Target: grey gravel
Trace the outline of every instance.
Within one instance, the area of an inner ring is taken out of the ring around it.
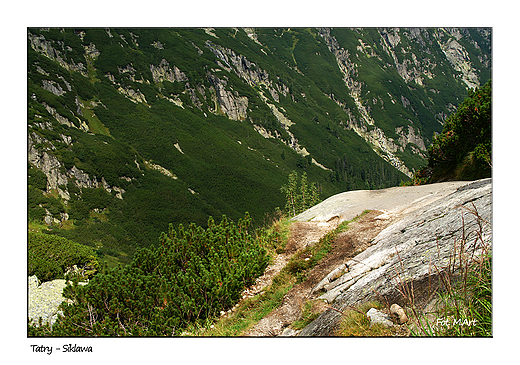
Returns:
[[[65,299],[62,294],[65,287],[67,285],[65,279],[58,279],[46,282],[45,282],[40,285],[36,276],[28,277],[28,317],[34,325],[38,325],[39,318],[42,318],[42,324],[50,323],[52,327],[61,311],[58,310],[60,305]]]

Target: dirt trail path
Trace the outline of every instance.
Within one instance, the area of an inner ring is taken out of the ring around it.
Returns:
[[[390,223],[390,216],[380,211],[373,211],[350,223],[348,230],[338,235],[332,244],[331,251],[328,256],[324,259],[308,273],[307,280],[295,286],[286,294],[280,307],[276,309],[261,320],[251,329],[243,335],[247,336],[278,336],[293,322],[299,319],[305,302],[310,299],[314,299],[310,294],[313,287],[331,271],[342,263],[366,249],[371,243],[375,236]],[[321,237],[338,226],[340,220],[336,219],[327,223],[319,222],[294,222],[291,228],[291,234],[287,246],[286,254],[279,255],[280,262],[287,263],[290,257],[307,245],[317,243]],[[320,313],[327,309],[326,304],[320,301],[315,301],[314,310]],[[266,270],[266,276],[270,276],[269,280],[282,269],[283,265],[273,267],[272,271]]]
[[[388,225],[419,208],[448,195],[467,182],[446,182],[437,184],[407,187],[398,187],[374,191],[355,191],[339,194],[328,199],[294,218],[296,222],[292,223],[290,236],[285,253],[278,256],[256,283],[244,293],[244,298],[255,295],[272,282],[273,277],[280,272],[294,254],[308,245],[316,243],[327,233],[336,228],[343,220],[351,220],[367,209],[372,211],[349,224],[349,229],[336,237],[328,255],[308,273],[305,281],[295,286],[285,295],[281,306],[270,313],[243,335],[248,336],[267,336],[292,335],[296,333],[288,329],[289,325],[300,317],[305,301],[318,298],[319,293],[311,294],[312,290],[327,274],[372,245],[374,238]],[[313,311],[321,313],[327,309],[326,302],[314,301]]]
[[[294,222],[291,227],[290,235],[285,252],[276,256],[272,264],[267,267],[263,275],[258,278],[253,286],[246,288],[242,294],[242,300],[258,294],[265,288],[271,284],[273,279],[285,266],[293,255],[301,249],[318,242],[326,234],[337,227],[338,223],[337,219],[329,222]]]

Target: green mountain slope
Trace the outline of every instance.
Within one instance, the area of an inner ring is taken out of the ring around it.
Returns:
[[[96,248],[99,254],[127,263],[136,247],[153,245],[172,222],[205,225],[209,216],[219,217],[224,214],[236,221],[247,210],[258,225],[267,213],[285,204],[280,188],[292,171],[306,172],[310,182],[317,182],[323,198],[345,190],[387,188],[408,179],[414,170],[425,163],[426,151],[434,134],[442,131],[442,123],[467,94],[467,88],[481,85],[490,78],[491,38],[490,29],[273,29],[269,28],[165,29],[153,28],[131,29],[44,29],[28,28],[28,215],[31,222],[45,221],[55,233]]]

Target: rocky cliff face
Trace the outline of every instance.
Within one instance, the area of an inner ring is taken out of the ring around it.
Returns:
[[[69,59],[64,55],[65,47],[63,43],[60,44],[61,50],[57,47],[54,42],[45,39],[45,37],[41,34],[36,35],[29,32],[29,38],[31,47],[36,51],[57,62],[63,67],[68,70],[72,71],[76,71],[86,76],[87,76],[87,72],[86,67],[82,62],[75,63],[75,60]],[[89,47],[88,51],[90,50],[89,54],[93,54]]]
[[[239,96],[238,93],[226,89],[227,81],[211,74],[208,74],[208,79],[214,88],[216,98],[216,102],[224,114],[233,120],[243,120],[247,117],[248,97]]]
[[[371,144],[380,155],[397,168],[409,176],[413,175],[402,161],[393,154],[400,148],[392,140],[387,138],[384,133],[380,128],[374,127],[375,122],[367,108],[362,101],[361,95],[362,87],[362,82],[357,81],[357,75],[356,64],[352,61],[348,50],[341,48],[338,42],[331,34],[329,29],[320,29],[320,34],[326,42],[330,50],[336,58],[339,67],[344,76],[344,81],[349,90],[351,96],[354,101],[358,111],[362,117],[360,122],[356,121],[351,118],[348,122],[348,127],[353,130]],[[375,56],[372,49],[369,55],[366,52],[366,47],[361,40],[361,50],[369,57]]]
[[[379,43],[370,45],[359,39],[359,44],[356,48],[365,59],[376,58],[383,68],[395,70],[410,90],[416,90],[416,87],[425,87],[425,80],[433,80],[439,73],[446,74],[441,68],[445,59],[452,67],[453,78],[460,79],[470,89],[480,86],[482,81],[479,77],[477,68],[489,68],[489,55],[478,55],[478,60],[470,58],[468,49],[457,42],[462,38],[480,51],[479,44],[472,39],[467,29],[427,29],[413,28],[407,29],[391,28],[378,28],[378,34],[380,38]],[[398,138],[393,138],[389,132],[379,127],[364,96],[375,86],[360,80],[359,73],[361,66],[354,59],[360,59],[359,54],[353,55],[351,50],[343,48],[328,28],[320,28],[319,33],[336,59],[338,66],[344,77],[344,81],[354,102],[361,118],[354,118],[351,109],[345,110],[350,117],[346,125],[371,144],[376,152],[401,171],[411,177],[412,173],[404,161],[395,152],[401,152],[411,143],[414,154],[424,156],[429,137],[421,135],[420,126],[402,125],[395,128]],[[403,106],[417,116],[417,111],[405,95],[392,95],[388,93],[391,103],[401,102]],[[381,103],[381,108],[385,109],[383,101],[380,96],[373,98],[373,105]],[[446,116],[444,112],[436,113],[437,120],[442,123]],[[478,31],[489,40],[490,34],[486,28]],[[445,58],[434,57],[434,53],[443,52]],[[385,61],[385,56],[382,52],[389,56],[392,62]],[[345,104],[333,98],[340,106]],[[431,109],[421,100],[422,106]],[[439,91],[435,89],[429,90],[435,93]],[[446,104],[445,108],[449,110],[450,106]],[[417,51],[426,53],[421,55]]]
[[[150,65],[150,70],[152,73],[152,77],[154,82],[161,82],[165,80],[172,82],[181,82],[188,81],[187,77],[186,77],[185,73],[181,72],[176,66],[170,67],[169,63],[164,59],[162,59],[158,66]]]
[[[62,165],[58,159],[47,151],[51,150],[54,146],[51,144],[44,149],[38,150],[35,146],[36,143],[48,142],[48,141],[34,133],[28,136],[28,161],[42,171],[47,176],[47,190],[56,189],[64,199],[69,199],[69,194],[61,188],[68,183],[67,177],[62,171],[61,167]]]
[[[458,41],[468,36],[468,32],[466,29],[446,28],[443,33],[438,34],[437,41],[446,57],[453,67],[453,69],[461,74],[463,82],[467,85],[468,88],[474,88],[480,86],[480,82],[477,70],[471,59],[467,49]],[[479,57],[479,61],[483,64],[489,66],[490,60],[489,55],[484,54]],[[480,29],[484,36],[489,37],[491,33],[486,29]],[[470,40],[471,45],[477,49],[481,49],[477,42]]]

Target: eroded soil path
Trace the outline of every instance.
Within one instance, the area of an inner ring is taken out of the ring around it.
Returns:
[[[335,219],[328,222],[296,222],[292,223],[290,233],[285,252],[277,255],[274,259],[272,264],[267,267],[263,275],[258,278],[253,286],[246,288],[242,294],[242,300],[258,294],[265,288],[271,284],[273,279],[285,266],[293,255],[302,249],[308,246],[319,242],[322,237],[332,230],[336,228],[339,220]]]
[[[349,229],[339,234],[332,243],[330,253],[308,273],[305,281],[295,286],[285,295],[281,305],[261,320],[252,328],[243,335],[245,336],[279,336],[293,322],[299,319],[306,301],[314,299],[320,294],[310,295],[311,291],[327,274],[340,265],[369,247],[378,233],[388,225],[394,218],[386,212],[374,210],[360,217],[349,224]],[[335,229],[341,221],[337,218],[324,222],[296,222],[292,224],[290,235],[287,245],[286,252],[278,256],[247,294],[251,296],[259,292],[265,287],[271,283],[272,279],[287,263],[291,257],[306,246],[315,244],[328,232]],[[320,313],[327,309],[326,303],[315,300],[313,310]],[[288,330],[283,335],[292,332]]]

